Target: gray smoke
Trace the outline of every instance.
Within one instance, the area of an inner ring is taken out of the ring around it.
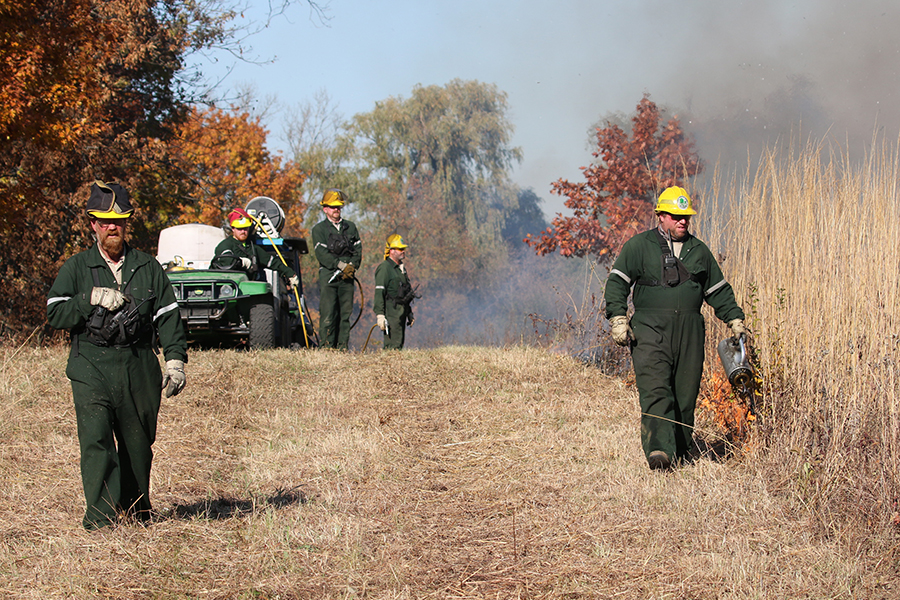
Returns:
[[[900,57],[900,4],[881,0],[850,2],[827,0],[792,2],[759,0],[751,2],[707,2],[671,3],[667,29],[680,41],[668,46],[680,59],[653,97],[685,120],[685,127],[697,136],[699,149],[708,162],[736,163],[739,168],[765,144],[790,141],[824,140],[857,155],[868,148],[876,131],[893,143],[900,132],[900,80],[897,68]],[[647,7],[657,7],[662,3],[648,2]]]

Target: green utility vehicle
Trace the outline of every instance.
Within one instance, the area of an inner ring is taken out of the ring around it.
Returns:
[[[233,257],[214,257],[215,248],[227,235],[224,229],[200,224],[179,225],[165,229],[160,234],[157,259],[163,266],[173,286],[189,342],[206,347],[247,347],[253,349],[284,347],[314,347],[319,344],[306,308],[299,262],[300,255],[309,253],[306,240],[302,238],[283,238],[280,233],[284,223],[284,213],[275,201],[266,197],[256,197],[244,209],[259,222],[254,242],[270,253],[278,253],[294,271],[300,282],[297,290],[289,290],[278,274],[268,269],[261,270],[260,280],[252,280],[244,271],[236,269]]]

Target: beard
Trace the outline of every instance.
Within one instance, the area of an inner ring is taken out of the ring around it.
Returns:
[[[100,236],[99,243],[101,247],[110,257],[121,257],[124,245],[124,238],[120,235],[111,235],[107,233],[108,235]]]

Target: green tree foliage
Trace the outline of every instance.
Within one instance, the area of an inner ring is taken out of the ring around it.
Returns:
[[[548,226],[541,207],[543,201],[531,188],[518,191],[518,209],[507,217],[503,231],[502,236],[506,243],[514,247],[522,244],[527,233],[543,229]]]
[[[521,243],[523,218],[534,227],[543,227],[538,198],[531,192],[520,192],[510,179],[510,170],[521,158],[521,150],[510,145],[513,127],[507,118],[507,96],[493,85],[472,81],[454,80],[443,86],[416,86],[409,98],[392,97],[377,103],[374,109],[343,122],[322,94],[296,112],[288,130],[294,160],[310,177],[304,185],[310,207],[310,222],[322,219],[318,204],[323,188],[340,187],[351,199],[344,216],[360,225],[364,251],[364,269],[373,269],[382,261],[386,236],[398,232],[410,246],[408,257],[410,275],[424,297],[416,311],[417,327],[431,332],[448,329],[461,313],[477,329],[467,306],[484,302],[494,275],[506,280],[510,240]],[[372,298],[372,278],[365,273],[360,277],[367,299]]]
[[[529,234],[525,241],[541,256],[560,250],[561,255],[578,257],[593,256],[599,258],[618,252],[624,242],[649,225],[658,194],[665,188],[674,185],[682,185],[685,180],[701,171],[702,165],[691,138],[684,133],[676,117],[663,124],[658,106],[645,95],[636,108],[630,134],[618,125],[610,123],[596,130],[597,148],[592,154],[598,161],[582,170],[585,181],[573,183],[562,179],[553,184],[552,193],[566,197],[565,206],[574,212],[572,216],[556,215],[550,227],[534,238]]]
[[[521,159],[521,150],[509,146],[513,128],[506,115],[507,107],[506,95],[493,85],[474,81],[453,80],[444,86],[417,86],[409,99],[393,97],[377,103],[373,111],[355,116],[337,145],[350,155],[361,202],[365,208],[374,208],[385,202],[385,196],[412,202],[438,202],[459,224],[471,242],[478,248],[477,259],[482,262],[500,249],[501,236],[507,216],[517,208],[517,193],[509,178],[510,168]],[[416,225],[411,221],[404,224],[411,229]]]

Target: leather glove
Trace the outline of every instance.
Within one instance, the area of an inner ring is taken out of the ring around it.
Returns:
[[[110,311],[114,311],[121,307],[128,300],[122,292],[111,288],[99,287],[92,288],[90,303],[93,305],[100,306]]]
[[[186,379],[183,361],[177,359],[167,360],[162,385],[165,390],[166,399],[174,396],[181,392],[185,385]]]
[[[628,318],[623,315],[621,316],[615,316],[610,319],[611,329],[611,333],[615,343],[621,346],[628,346],[630,342],[634,337],[633,332],[629,324]]]
[[[246,270],[251,268],[252,264],[252,262],[250,258],[244,257],[240,257],[240,261],[242,269]]]
[[[412,326],[415,321],[415,320],[414,316],[410,314],[408,317],[408,322],[407,326],[409,327],[413,327]]]
[[[734,319],[727,323],[731,329],[732,333],[735,338],[738,338],[742,335],[746,335],[746,330],[743,319]]]
[[[351,264],[346,264],[341,268],[343,275],[342,274],[343,279],[348,280],[353,278],[357,269]]]
[[[292,288],[297,288],[299,285],[299,277],[296,275],[292,275],[288,280],[289,283]]]
[[[383,331],[386,331],[387,325],[386,315],[379,314],[377,316],[376,314],[377,323],[378,327]]]

